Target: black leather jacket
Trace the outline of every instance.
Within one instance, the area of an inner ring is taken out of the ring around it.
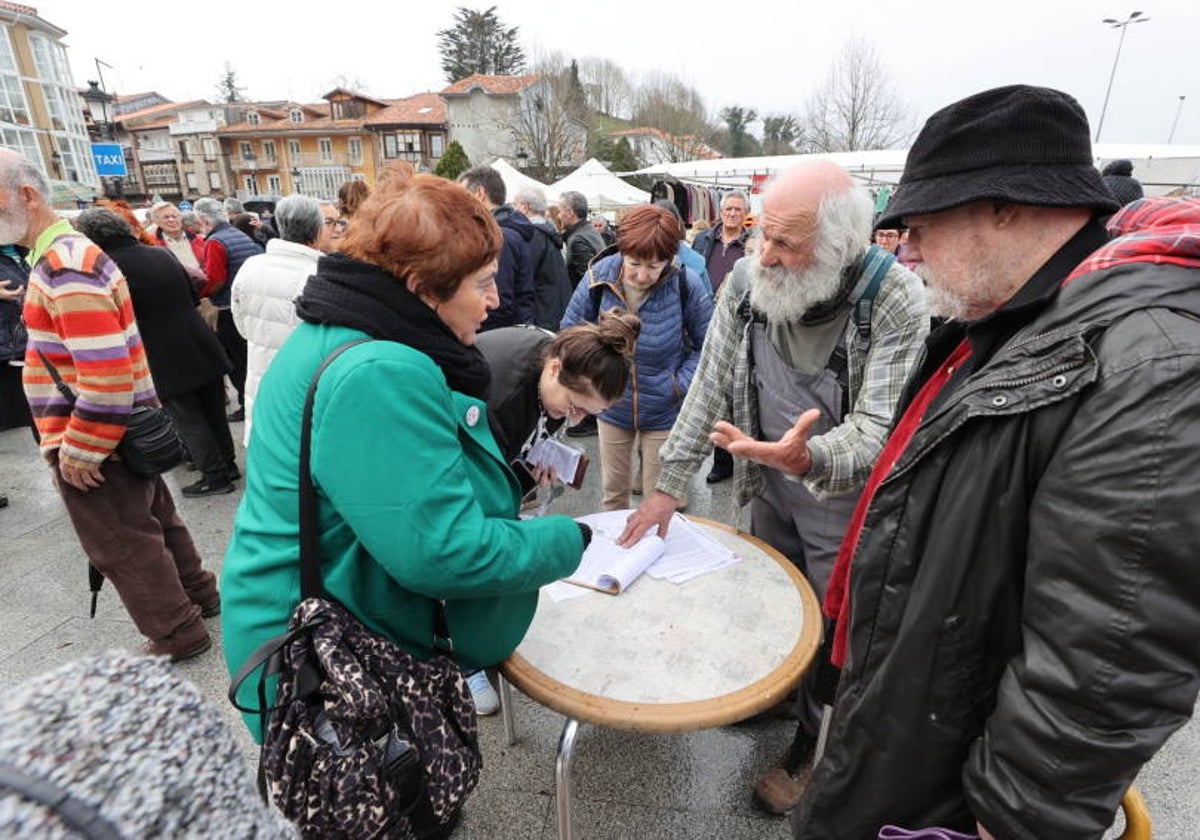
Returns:
[[[884,823],[974,830],[976,819],[998,838],[1099,838],[1140,767],[1192,713],[1200,683],[1200,580],[1196,560],[1200,529],[1200,269],[1139,263],[1088,273],[1057,289],[991,357],[927,412],[908,447],[874,496],[852,565],[848,655],[826,750],[793,821],[797,838],[873,838]]]

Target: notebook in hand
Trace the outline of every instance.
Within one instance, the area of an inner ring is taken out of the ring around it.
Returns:
[[[552,438],[545,438],[533,446],[525,456],[525,461],[533,466],[548,467],[552,468],[563,483],[575,489],[580,489],[589,461],[588,456],[583,452]]]

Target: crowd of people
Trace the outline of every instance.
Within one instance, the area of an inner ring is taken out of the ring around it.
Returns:
[[[708,484],[730,480],[747,528],[795,564],[824,605],[825,642],[791,702],[797,731],[752,792],[758,808],[791,817],[796,838],[876,837],[885,824],[943,828],[984,837],[1099,837],[1140,768],[1192,713],[1200,684],[1200,577],[1191,572],[1200,516],[1192,502],[1200,466],[1200,199],[1145,197],[1126,163],[1097,171],[1081,106],[1063,92],[1015,84],[970,96],[930,116],[914,142],[896,192],[880,214],[854,177],[827,159],[805,159],[768,182],[752,227],[750,196],[732,189],[721,198],[719,224],[691,232],[671,202],[624,210],[614,228],[577,193],[507,192],[496,169],[476,165],[455,182],[394,165],[371,187],[352,181],[330,200],[288,195],[263,219],[213,199],[197,200],[192,220],[165,202],[150,208],[148,229],[118,204],[59,219],[42,172],[14,151],[0,151],[0,403],[5,426],[31,424],[89,562],[110,580],[152,653],[180,662],[212,647],[204,619],[222,616],[225,661],[234,674],[260,642],[284,632],[299,600],[300,448],[308,445],[325,589],[369,629],[421,658],[433,655],[432,618],[440,612],[480,715],[499,705],[487,673],[516,649],[534,616],[539,588],[574,571],[592,536],[588,526],[530,502],[563,477],[528,462],[532,448],[596,421],[603,508],[623,511],[640,495],[618,543],[630,546],[651,531],[663,536],[711,453]],[[231,493],[243,478],[229,423],[244,422],[245,485],[218,581],[204,566],[164,481],[132,473],[115,453],[132,407],[162,405],[169,411],[198,475],[184,497]],[[301,410],[319,373],[310,433],[302,439]]]

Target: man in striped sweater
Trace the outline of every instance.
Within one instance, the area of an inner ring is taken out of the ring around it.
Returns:
[[[14,151],[0,149],[0,241],[14,242],[28,249],[32,269],[23,311],[28,334],[23,381],[42,448],[83,548],[93,566],[111,581],[138,629],[149,639],[146,651],[180,660],[201,654],[212,645],[202,618],[220,613],[214,574],[202,569],[202,561],[162,479],[136,477],[114,455],[133,405],[158,405],[125,279],[118,268],[101,250],[52,211],[48,181],[38,168]],[[48,360],[76,395],[74,406],[59,393],[44,360]]]

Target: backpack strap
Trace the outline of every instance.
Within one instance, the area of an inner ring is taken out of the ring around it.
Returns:
[[[46,779],[34,776],[7,762],[0,762],[0,792],[9,791],[48,808],[54,815],[71,829],[89,840],[121,840],[121,835],[113,824],[92,805],[80,799]]]
[[[851,291],[850,298],[853,302],[851,315],[856,327],[856,348],[862,354],[869,349],[872,331],[872,320],[874,303],[885,276],[895,261],[895,256],[872,244],[867,250],[859,281]],[[842,404],[842,416],[848,415],[850,407],[848,377],[848,353],[844,342],[839,341],[831,354],[826,366],[832,372],[843,389]]]

